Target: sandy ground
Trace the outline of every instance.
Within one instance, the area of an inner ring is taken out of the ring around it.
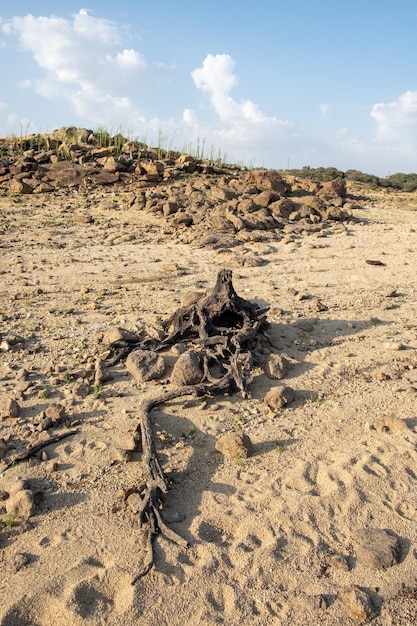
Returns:
[[[4,626],[110,625],[238,625],[304,624],[341,625],[362,622],[373,606],[375,626],[417,624],[417,356],[416,211],[400,196],[383,196],[355,211],[355,219],[311,234],[288,235],[282,242],[248,243],[228,251],[193,248],[164,235],[153,216],[131,211],[118,198],[104,204],[100,195],[74,195],[1,198],[0,319],[3,350],[0,354],[0,399],[3,407],[13,397],[20,404],[20,415],[0,420],[0,435],[8,450],[0,466],[0,489],[5,499],[15,479],[26,479],[37,502],[34,513],[27,521],[1,514],[0,533],[0,623]],[[155,541],[155,567],[132,586],[131,582],[145,558],[144,532],[120,494],[140,483],[142,472],[140,454],[125,462],[119,450],[127,447],[138,420],[138,401],[167,387],[167,380],[147,383],[134,382],[122,363],[112,369],[113,380],[84,396],[82,380],[100,353],[102,333],[114,326],[139,331],[174,312],[185,292],[210,288],[219,269],[231,268],[237,294],[269,306],[270,334],[278,351],[292,362],[285,380],[271,380],[258,368],[247,399],[220,396],[207,401],[179,399],[153,411],[164,471],[173,478],[162,513],[168,524],[191,544],[186,550],[161,537]],[[364,529],[385,530],[397,542],[394,562],[373,567],[357,539]],[[245,461],[225,458],[213,448],[221,434],[243,430],[253,442],[255,452]],[[46,448],[41,460],[33,459],[4,469],[7,460],[30,444],[70,428],[78,433]],[[295,389],[295,402],[273,415],[262,401],[269,388],[284,384]],[[43,411],[56,402],[66,407],[66,417],[49,431],[42,427]],[[242,250],[265,264],[241,265]],[[23,337],[24,343],[6,343],[11,334]]]

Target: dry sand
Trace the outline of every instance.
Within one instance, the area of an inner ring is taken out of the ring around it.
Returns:
[[[39,494],[34,514],[27,521],[8,518],[3,509],[0,531],[0,618],[2,626],[121,625],[287,625],[298,624],[343,625],[360,622],[373,603],[376,626],[417,624],[417,353],[416,214],[403,195],[384,195],[354,212],[355,219],[309,235],[291,236],[280,242],[241,244],[247,254],[265,260],[265,265],[241,266],[242,248],[219,252],[174,243],[147,214],[129,211],[124,204],[100,203],[98,196],[71,195],[1,198],[1,335],[19,334],[25,341],[0,352],[0,399],[3,406],[12,397],[20,404],[20,416],[0,420],[0,434],[9,450],[0,467],[0,489],[8,493],[15,478],[26,479],[32,492]],[[272,380],[256,369],[250,398],[218,397],[207,401],[179,399],[153,411],[164,469],[173,479],[162,513],[168,524],[191,544],[186,550],[160,537],[155,541],[155,567],[132,586],[131,582],[145,558],[144,532],[119,493],[140,484],[142,468],[139,454],[127,463],[121,454],[137,424],[139,400],[160,390],[167,382],[135,383],[121,363],[111,370],[114,378],[97,392],[84,395],[80,380],[103,348],[99,340],[112,325],[138,331],[175,311],[184,292],[212,287],[221,268],[231,268],[237,294],[269,306],[270,334],[279,352],[293,364],[284,381]],[[78,433],[46,448],[42,461],[30,460],[4,470],[7,459],[49,433],[40,426],[42,413],[52,402],[66,406],[67,418],[49,434],[75,428]],[[387,530],[397,547],[395,562],[377,568],[370,561],[380,542],[378,538],[368,552],[360,547],[359,533],[365,529]],[[213,448],[220,435],[242,429],[254,443],[254,454],[244,462],[224,458]],[[262,402],[269,388],[285,384],[295,389],[296,401],[273,415]],[[356,618],[352,593],[365,595]],[[22,380],[21,367],[28,371],[28,380]],[[82,218],[87,213],[95,219],[91,224]]]

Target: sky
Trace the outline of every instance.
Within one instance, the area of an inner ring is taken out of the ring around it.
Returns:
[[[205,3],[194,0],[143,0],[60,0],[0,0],[0,137],[50,131],[63,126],[77,126],[95,130],[100,126],[146,143],[181,150],[190,148],[234,162],[268,168],[335,167],[344,171],[354,169],[384,177],[397,172],[417,172],[417,2],[413,0],[350,0],[346,3],[326,0],[211,0]]]

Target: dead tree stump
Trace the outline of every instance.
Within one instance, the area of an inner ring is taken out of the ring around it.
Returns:
[[[252,350],[258,335],[267,325],[266,314],[269,308],[263,308],[237,295],[232,283],[232,270],[222,270],[218,274],[214,288],[206,292],[198,302],[179,309],[162,324],[166,335],[161,341],[150,343],[153,350],[162,351],[179,342],[186,343],[188,348],[192,347],[198,351],[202,363],[203,377],[199,384],[175,389],[156,398],[143,402],[140,409],[140,416],[136,431],[136,438],[141,441],[146,477],[146,490],[141,492],[142,503],[138,512],[139,525],[148,522],[148,553],[146,561],[142,569],[135,577],[132,584],[151,569],[154,563],[152,543],[159,533],[182,546],[186,546],[187,542],[167,527],[161,518],[160,503],[162,496],[168,491],[168,484],[158,457],[150,414],[154,407],[184,395],[205,396],[237,391],[245,395],[252,376]],[[150,347],[146,340],[138,344],[123,346],[123,357],[136,348]]]

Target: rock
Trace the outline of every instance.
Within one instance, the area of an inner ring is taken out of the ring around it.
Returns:
[[[352,586],[343,589],[339,592],[338,597],[347,616],[356,623],[362,623],[371,621],[376,616],[378,612],[370,596],[367,592],[356,586]]]
[[[12,571],[15,573],[30,563],[30,556],[25,553],[13,553],[9,558],[9,565]]]
[[[165,362],[162,356],[153,351],[139,350],[135,350],[129,354],[126,360],[126,368],[135,379],[141,381],[148,381],[161,378],[165,371]]]
[[[0,414],[2,418],[7,418],[11,417],[15,418],[20,416],[20,407],[17,401],[13,398],[7,398],[3,405],[1,409],[1,414]]]
[[[305,332],[312,332],[314,327],[314,324],[310,321],[306,319],[300,319],[295,322],[295,326],[301,330]]]
[[[130,331],[123,328],[117,327],[112,327],[107,329],[103,336],[102,343],[108,345],[118,341],[125,341],[129,343],[135,343],[140,340],[140,336],[136,333]]]
[[[312,297],[309,303],[309,307],[311,311],[316,312],[322,312],[328,310],[328,307],[320,301],[320,299],[316,297]]]
[[[385,570],[393,566],[399,562],[401,558],[401,545],[397,537],[385,530],[381,529],[364,529],[357,534],[356,539],[359,543],[356,553],[358,563],[370,568],[378,570],[381,569]]]
[[[238,432],[227,434],[218,439],[215,445],[215,449],[226,457],[233,459],[245,459],[250,456],[253,450],[253,446],[251,440],[246,434]]]
[[[270,354],[266,360],[265,367],[265,371],[269,377],[273,379],[280,380],[284,378],[288,374],[290,367],[290,363],[284,356],[276,354]]]
[[[317,194],[320,197],[328,198],[337,197],[346,197],[346,181],[340,178],[336,179],[322,183],[320,188],[318,189]]]
[[[27,183],[22,180],[18,180],[14,178],[9,181],[9,191],[14,194],[31,194],[33,191],[33,187]]]
[[[107,382],[113,379],[112,375],[105,366],[105,362],[99,359],[97,359],[95,366],[95,378],[94,383],[95,387],[99,387],[102,383]]]
[[[282,386],[272,388],[264,397],[264,402],[268,407],[274,411],[280,410],[290,403],[295,399],[295,393],[293,389],[289,387]]]
[[[275,170],[255,170],[248,173],[245,180],[247,185],[254,185],[258,191],[269,191],[278,193],[280,195],[285,195],[291,191],[291,185],[283,179],[281,175]]]
[[[10,495],[5,504],[6,512],[9,515],[24,519],[27,519],[33,515],[35,510],[34,499],[32,491],[28,490],[19,490]]]
[[[135,514],[139,512],[142,506],[143,501],[139,493],[135,492],[134,492],[127,497],[126,501],[129,506],[133,512]]]
[[[64,420],[67,416],[67,412],[65,406],[61,404],[57,403],[51,403],[46,409],[45,413],[47,420],[49,417],[52,422],[60,422]]]
[[[386,416],[388,417],[381,418],[377,420],[373,423],[373,427],[379,432],[387,432],[393,434],[399,433],[403,433],[409,430],[409,429],[405,421],[401,419],[394,416]]]
[[[181,299],[181,304],[180,302],[181,307],[188,307],[192,305],[192,304],[196,304],[203,294],[200,292],[193,291],[189,291],[182,294]]]
[[[165,336],[165,332],[162,327],[151,325],[146,325],[145,328],[145,333],[151,338],[156,340],[157,341],[161,341],[163,340]]]
[[[202,380],[203,373],[201,369],[198,357],[196,353],[191,351],[186,351],[181,354],[175,363],[171,377],[171,381],[174,385],[179,386],[193,385],[198,383]]]
[[[2,460],[5,456],[7,454],[8,448],[6,444],[3,439],[0,439],[0,460]]]

